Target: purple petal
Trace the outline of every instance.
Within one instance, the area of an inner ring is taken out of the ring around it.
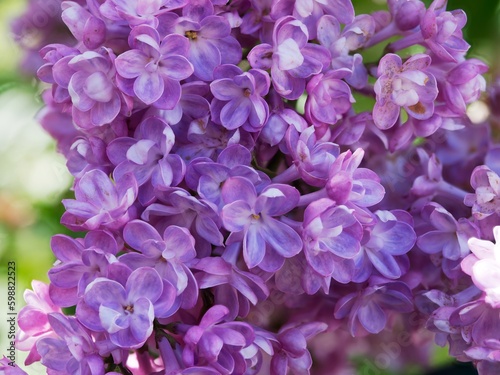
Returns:
[[[160,98],[164,91],[164,81],[160,75],[161,74],[157,73],[144,73],[138,76],[134,83],[134,92],[140,100],[149,105],[155,102]]]
[[[245,234],[243,242],[243,254],[245,262],[250,269],[253,268],[261,263],[264,257],[265,253],[265,241],[263,237],[259,232],[259,227],[256,225],[250,225],[250,226]]]
[[[281,255],[286,258],[289,258],[299,253],[302,248],[302,241],[297,232],[287,225],[275,219],[266,217],[265,220],[261,226],[262,235],[267,243],[268,243]]]

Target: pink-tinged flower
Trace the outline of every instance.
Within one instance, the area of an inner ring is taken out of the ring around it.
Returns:
[[[306,84],[306,78],[319,73],[330,64],[330,55],[327,49],[317,44],[308,43],[309,35],[306,26],[298,20],[289,16],[281,18],[276,22],[273,34],[273,45],[263,43],[253,48],[248,55],[248,61],[252,67],[265,70],[271,69],[271,75],[274,88],[280,95],[287,99],[294,100],[299,98],[303,94]]]
[[[472,207],[472,213],[474,217],[479,220],[482,220],[492,215],[500,213],[500,204],[498,198],[500,195],[500,177],[486,166],[482,165],[475,168],[471,176],[470,184],[475,191],[475,193],[466,195],[464,201],[465,205]]]
[[[342,118],[342,115],[349,111],[353,102],[355,102],[354,97],[352,96],[350,88],[342,79],[351,75],[351,71],[347,69],[343,68],[341,69],[328,71],[326,74],[319,74],[314,76],[308,83],[306,88],[308,95],[305,106],[305,115],[308,120],[316,126],[320,126],[324,124],[332,125]]]
[[[124,96],[116,86],[115,81],[115,77],[116,73],[114,65],[115,58],[113,54],[110,50],[106,50],[106,55],[91,51],[88,51],[74,57],[69,61],[66,67],[57,65],[53,68],[60,70],[56,73],[61,76],[62,84],[65,85],[64,78],[69,79],[66,86],[69,92],[73,106],[73,118],[77,125],[86,129],[111,123],[118,115],[122,108],[122,98],[124,103],[123,106],[129,110],[131,106],[128,99]],[[65,72],[59,72],[63,69],[70,70]]]
[[[128,265],[133,269],[140,267],[147,266],[155,268],[159,275],[175,287],[178,296],[181,296],[180,301],[183,308],[189,308],[193,307],[197,300],[198,294],[198,286],[189,266],[193,264],[196,257],[196,252],[194,247],[195,241],[193,237],[186,228],[172,225],[166,228],[162,237],[152,225],[140,220],[133,220],[124,227],[123,234],[124,239],[128,245],[141,253],[132,252],[121,256],[120,261]]]
[[[393,54],[387,54],[382,58],[378,67],[378,73],[379,77],[375,83],[376,103],[373,110],[373,118],[376,126],[382,129],[389,129],[395,124],[399,116],[401,108],[405,109],[409,116],[422,120],[430,118],[434,112],[434,102],[438,93],[436,80],[432,74],[425,72],[432,61],[428,55],[420,54],[414,55],[403,64],[400,56]]]
[[[222,199],[225,204],[220,215],[224,226],[231,234],[225,244],[243,242],[243,257],[248,267],[253,268],[257,266],[272,272],[277,270],[282,264],[284,259],[296,255],[302,248],[302,241],[296,231],[286,224],[275,218],[284,215],[297,206],[300,194],[293,186],[278,184],[268,185],[258,196],[254,186],[250,181],[242,177],[232,177],[226,180],[222,189]]]
[[[102,15],[112,21],[125,21],[131,26],[146,24],[156,28],[159,22],[157,16],[169,11],[180,8],[186,4],[187,0],[105,0],[100,7],[99,10]]]
[[[344,296],[338,301],[335,307],[335,318],[340,319],[348,317],[348,327],[350,332],[353,337],[366,335],[368,333],[379,333],[384,329],[388,321],[388,312],[391,310],[401,313],[413,311],[413,297],[410,288],[404,282],[396,281],[392,281],[388,282],[381,278],[373,277],[370,282],[370,286],[358,292],[351,293]]]
[[[141,25],[134,28],[129,36],[129,43],[133,49],[125,52],[118,56],[115,62],[117,73],[125,79],[118,82],[121,89],[129,95],[136,96],[147,105],[153,105],[162,109],[173,109],[179,101],[181,96],[181,87],[179,82],[189,77],[193,72],[193,67],[186,57],[189,49],[189,43],[184,37],[174,34],[168,35],[161,40],[157,30],[145,25]]]
[[[361,251],[355,259],[355,273],[353,277],[353,281],[358,282],[363,282],[369,279],[375,269],[383,276],[389,279],[398,279],[407,271],[407,259],[404,255],[412,249],[416,240],[416,236],[413,226],[413,220],[410,214],[403,210],[383,211],[375,211],[375,218],[374,223],[366,226],[362,242]]]
[[[154,189],[165,190],[180,183],[184,177],[186,167],[180,156],[170,152],[175,143],[175,136],[170,126],[157,117],[148,117],[141,122],[135,131],[134,138],[126,137],[115,138],[107,147],[107,153],[110,159],[116,167],[113,173],[114,178],[121,179],[127,174],[133,174],[138,184],[142,188],[139,192],[139,201],[145,205],[155,199]]]
[[[441,253],[444,258],[451,260],[457,260],[462,259],[469,254],[469,249],[467,242],[470,238],[479,236],[479,230],[475,225],[465,218],[461,218],[457,221],[452,214],[437,203],[431,202],[422,209],[421,215],[423,219],[432,225],[433,229],[426,232],[419,237],[417,243],[418,247],[423,251],[430,254]]]
[[[495,308],[500,307],[500,226],[496,226],[493,230],[494,237],[496,243],[476,238],[469,238],[468,245],[472,253],[465,258],[461,264],[463,271],[472,277],[474,284],[486,294],[485,301]]]
[[[211,104],[212,120],[221,124],[227,129],[231,130],[240,127],[249,132],[255,132],[260,130],[266,122],[269,115],[269,108],[267,103],[263,98],[269,92],[270,82],[269,76],[267,72],[259,69],[251,69],[246,73],[236,66],[232,65],[223,65],[215,69],[214,75],[215,80],[209,85],[214,98]]]
[[[58,306],[65,307],[74,306],[83,295],[88,284],[98,277],[103,277],[107,276],[107,269],[108,265],[117,261],[115,256],[118,252],[118,247],[117,242],[113,236],[106,232],[100,231],[92,231],[87,233],[84,239],[76,239],[63,235],[57,235],[51,238],[51,248],[57,260],[53,267],[49,270],[48,275],[51,282],[49,289],[50,297]]]
[[[332,277],[336,280],[343,283],[351,281],[354,269],[352,259],[356,257],[360,250],[360,242],[363,235],[362,227],[348,208],[344,206],[337,206],[335,202],[324,198],[311,203],[305,210],[302,232],[302,238],[304,245],[304,254],[309,265],[319,274],[323,277]]]
[[[61,309],[51,300],[49,293],[49,285],[33,279],[32,284],[33,290],[26,290],[24,293],[24,299],[27,305],[19,311],[17,318],[19,329],[16,334],[16,348],[23,351],[30,351],[25,362],[28,365],[41,359],[35,345],[38,340],[42,338],[52,336],[53,330],[48,321],[48,314],[53,313],[60,313]]]
[[[53,313],[48,315],[48,321],[57,336],[44,338],[37,341],[36,345],[37,349],[41,356],[41,363],[48,369],[48,373],[54,372],[60,374],[104,374],[104,361],[89,333],[80,323],[75,317],[68,317],[59,313]]]
[[[3,357],[0,361],[0,372],[5,375],[29,375],[24,371],[14,362],[10,359],[4,356]]]
[[[77,304],[76,315],[79,321],[86,327],[95,332],[107,332],[112,343],[122,348],[128,349],[141,347],[153,331],[153,321],[155,317],[167,317],[173,314],[176,309],[172,309],[176,295],[175,288],[160,277],[155,269],[148,267],[140,267],[129,274],[124,283],[105,278],[97,278],[87,287],[83,299]]]
[[[246,366],[242,353],[240,351],[253,343],[255,336],[254,332],[251,326],[243,322],[225,322],[229,311],[226,307],[219,305],[215,305],[206,312],[198,325],[192,326],[187,329],[183,338],[185,345],[182,354],[182,360],[186,366],[206,365],[207,364],[223,374],[245,374]],[[178,329],[186,329],[183,327]]]
[[[330,15],[336,18],[340,23],[349,24],[354,20],[354,10],[352,0],[332,0],[328,1],[308,0],[299,0],[295,1],[291,0],[277,0],[273,6],[271,16],[275,19],[287,15],[291,15],[304,23],[307,27],[311,39],[315,39],[317,37],[316,30],[316,26],[319,19],[324,15]],[[318,32],[318,37],[320,37],[320,32]]]
[[[182,16],[172,13],[164,14],[161,18],[161,28],[165,34],[173,33],[182,35],[189,41],[189,51],[187,56],[194,68],[194,75],[198,78],[205,81],[211,81],[213,78],[213,72],[216,67],[222,64],[237,64],[241,61],[242,49],[237,39],[231,35],[231,26],[225,18],[220,16],[214,15],[214,10],[212,2],[208,1],[202,1],[198,2],[193,2],[182,9]]]
[[[76,183],[75,192],[75,199],[64,199],[63,201],[66,211],[61,218],[61,222],[69,228],[75,230],[80,230],[84,229],[88,230],[103,229],[116,230],[120,228],[131,219],[131,213],[130,209],[134,203],[137,196],[137,183],[134,177],[130,175],[126,175],[114,184],[108,176],[103,172],[99,170],[93,170],[88,172]]]

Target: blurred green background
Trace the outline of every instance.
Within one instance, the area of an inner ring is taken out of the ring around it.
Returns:
[[[21,14],[28,1],[12,0],[0,0],[0,32],[3,37],[0,46],[0,280],[0,309],[5,309],[7,262],[14,260],[17,265],[17,311],[23,306],[22,292],[29,287],[33,279],[47,281],[47,272],[54,260],[50,250],[49,242],[52,235],[68,231],[58,223],[63,211],[61,199],[69,194],[71,179],[66,170],[64,158],[57,154],[54,143],[33,118],[41,106],[40,93],[42,89],[33,77],[23,76],[18,68],[23,55],[10,36],[9,25],[12,19]],[[468,57],[480,57],[491,65],[490,75],[500,71],[500,51],[499,47],[500,21],[499,0],[449,0],[448,9],[464,9],[468,16],[468,24],[465,30],[466,39],[472,46]],[[386,9],[385,0],[353,0],[357,13],[366,13],[378,9]],[[8,348],[5,320],[6,311],[1,310],[0,315],[0,355]],[[436,356],[436,364],[448,362],[445,350],[440,350]],[[30,374],[43,373],[40,368],[30,368]],[[22,353],[18,352],[18,364],[23,360]],[[362,360],[359,365],[361,374],[364,365]],[[459,374],[458,369],[453,374]]]

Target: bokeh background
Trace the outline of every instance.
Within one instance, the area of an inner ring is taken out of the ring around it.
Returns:
[[[31,280],[36,279],[48,282],[47,273],[54,260],[49,246],[51,235],[69,232],[58,222],[64,210],[60,200],[71,195],[70,189],[71,179],[66,170],[64,159],[58,154],[51,138],[36,122],[35,117],[42,105],[40,94],[43,89],[29,72],[32,66],[37,64],[36,55],[26,56],[13,39],[11,28],[12,21],[23,13],[28,4],[28,0],[0,0],[0,206],[0,355],[6,353],[9,345],[7,338],[8,327],[6,322],[7,280],[7,262],[16,261],[17,283],[17,312],[24,305],[23,291],[31,286]],[[465,31],[466,39],[472,46],[468,57],[478,57],[492,66],[487,78],[500,74],[500,0],[448,0],[448,9],[464,9],[469,17]],[[436,348],[433,365],[436,369],[426,374],[438,375],[451,374],[456,375],[477,373],[469,365],[455,364],[447,357],[447,349]],[[386,9],[385,0],[353,0],[357,13],[366,13],[379,9]],[[360,375],[369,374],[370,364],[368,358],[357,359]],[[36,33],[31,33],[30,38],[24,41],[28,45],[39,44]],[[405,370],[404,375],[418,375],[426,373],[421,369]],[[42,367],[30,367],[29,374],[43,374]],[[23,369],[23,353],[17,352],[17,361]],[[390,373],[379,371],[376,375],[389,375]],[[376,57],[381,51],[369,51]],[[371,60],[369,55],[365,60]]]

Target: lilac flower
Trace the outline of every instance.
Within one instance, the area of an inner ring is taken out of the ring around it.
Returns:
[[[76,240],[64,235],[57,235],[52,238],[51,243],[51,247],[54,254],[58,260],[53,267],[48,273],[49,278],[51,282],[49,290],[51,298],[58,306],[67,307],[76,305],[78,301],[83,295],[88,284],[98,277],[106,277],[108,265],[117,261],[115,256],[118,252],[117,240],[107,232],[97,231],[87,232],[87,234],[84,239]]]
[[[354,337],[365,334],[365,332],[374,333],[380,333],[385,327],[388,319],[386,310],[390,309],[399,312],[409,312],[413,310],[413,300],[411,291],[405,283],[399,281],[385,282],[372,277],[371,285],[361,291],[348,294],[342,297],[337,303],[335,307],[335,318],[340,319],[349,316],[348,325],[350,333]]]
[[[434,111],[434,101],[438,94],[435,77],[426,71],[431,62],[430,56],[422,54],[414,55],[404,63],[398,55],[394,54],[388,54],[383,57],[380,62],[378,68],[378,78],[375,85],[375,92],[377,96],[377,101],[373,110],[373,118],[377,126],[381,129],[389,129],[395,124],[399,116],[400,108],[403,107],[409,115],[417,119],[421,120],[430,118]]]
[[[18,313],[17,320],[19,328],[16,334],[16,348],[23,351],[30,351],[25,362],[27,365],[40,360],[40,355],[37,350],[35,345],[38,340],[42,338],[52,336],[53,330],[48,320],[48,315],[52,313],[61,313],[60,307],[56,306],[49,296],[49,285],[33,279],[32,284],[33,291],[27,289],[24,293],[24,298],[26,305]]]
[[[358,168],[364,155],[363,149],[357,149],[354,153],[348,151],[341,154],[332,164],[329,171],[329,179],[326,185],[326,192],[329,198],[333,200],[338,204],[345,204],[348,208],[365,207],[370,207],[381,201],[385,193],[384,187],[379,183],[380,179],[372,170],[365,168]],[[363,216],[367,216],[358,210],[356,214],[359,214],[358,221]]]
[[[348,24],[352,22],[354,18],[354,8],[351,0],[335,0],[328,2],[313,0],[300,0],[296,1],[286,0],[278,0],[273,6],[272,15],[275,19],[287,15],[292,15],[303,22],[307,27],[311,39],[316,39],[316,26],[319,18],[325,14],[332,15],[340,22],[344,24]]]
[[[158,26],[158,20],[157,16],[175,9],[180,8],[186,4],[186,0],[105,0],[99,8],[100,13],[105,17],[113,21],[124,21],[128,22],[130,26],[135,26],[144,24],[156,27]]]
[[[281,183],[287,183],[299,178],[303,179],[307,183],[313,186],[322,187],[326,184],[329,176],[329,168],[339,155],[340,151],[338,145],[330,142],[321,142],[316,135],[314,126],[311,126],[300,133],[293,127],[289,128],[286,134],[286,142],[288,151],[293,159],[293,164],[285,171],[274,178],[272,182]]]
[[[497,198],[500,193],[500,177],[486,166],[482,165],[475,168],[471,176],[471,185],[475,192],[474,194],[466,194],[464,201],[465,205],[472,207],[472,214],[476,219],[481,220],[495,214],[500,214],[500,207],[497,202]]]
[[[93,15],[86,9],[76,2],[68,1],[64,1],[61,5],[63,11],[61,17],[64,22],[68,27],[75,38],[83,43],[86,48],[92,50],[102,46],[106,39],[106,25],[103,20]]]
[[[114,54],[110,51],[105,49],[106,55],[91,51],[88,51],[74,57],[68,62],[67,67],[55,65],[53,70],[57,70],[57,74],[62,85],[68,89],[73,105],[73,118],[79,126],[86,129],[98,126],[102,126],[111,122],[116,118],[122,109],[122,100],[125,108],[131,105],[116,86],[115,81]],[[73,74],[67,74],[70,72],[62,72],[63,69],[72,70]]]
[[[212,288],[214,292],[214,303],[218,305],[223,305],[229,309],[227,319],[234,319],[238,316],[245,317],[248,313],[250,308],[250,304],[255,305],[259,302],[264,300],[269,296],[269,291],[263,280],[258,276],[248,272],[244,272],[234,265],[225,260],[223,257],[209,257],[199,260],[193,267],[194,269],[202,271],[195,274],[200,289]]]
[[[159,275],[175,287],[178,296],[182,296],[182,308],[190,308],[196,303],[198,294],[198,287],[195,279],[189,267],[197,255],[194,246],[195,241],[187,229],[176,226],[170,226],[163,232],[163,237],[149,224],[139,220],[133,220],[124,227],[123,234],[124,239],[133,249],[138,250],[141,254],[133,253],[129,253],[121,256],[120,261],[128,265],[133,269],[140,267],[146,266],[155,268]]]
[[[196,245],[196,250],[199,258],[207,256],[211,253],[211,244],[218,246],[222,246],[223,242],[223,237],[219,230],[220,224],[220,219],[216,212],[216,208],[209,202],[202,200],[198,200],[186,191],[181,189],[173,189],[160,198],[163,203],[154,203],[147,207],[142,215],[142,219],[152,222],[159,231],[163,230],[171,225],[177,225],[188,229],[195,239]]]
[[[489,241],[479,239],[474,237],[469,239],[468,244],[472,254],[468,255],[461,263],[463,271],[472,277],[473,282],[477,287],[485,292],[485,301],[495,308],[500,307],[500,291],[499,286],[500,264],[500,250],[497,245],[500,244],[500,226],[496,226],[493,231],[496,244]]]
[[[221,213],[221,218],[224,226],[231,234],[226,243],[243,242],[243,255],[245,262],[249,268],[253,268],[263,263],[261,267],[269,268],[271,272],[276,270],[282,263],[283,258],[288,258],[298,253],[302,247],[302,242],[298,234],[290,227],[274,217],[283,215],[290,211],[298,204],[299,192],[291,186],[276,184],[268,185],[258,196],[253,184],[245,178],[239,177],[232,177],[226,180],[222,189],[222,198],[225,204]]]
[[[41,356],[41,363],[49,369],[64,374],[104,374],[104,363],[103,359],[99,354],[97,348],[89,334],[76,318],[72,317],[67,317],[59,313],[52,313],[48,317],[51,326],[58,337],[53,337],[43,338],[37,341],[36,345],[37,349]]]
[[[361,253],[355,259],[355,267],[356,271],[353,280],[357,282],[362,282],[367,280],[371,276],[373,267],[384,276],[389,279],[398,279],[406,272],[405,261],[401,258],[412,249],[416,240],[416,235],[413,228],[413,221],[411,215],[404,211],[400,210],[395,210],[391,211],[375,211],[375,222],[371,225],[365,227],[365,232],[362,241]]]
[[[430,254],[441,253],[445,259],[455,260],[463,259],[469,253],[467,242],[470,238],[479,236],[478,228],[467,219],[461,218],[457,221],[450,213],[437,203],[430,203],[423,208],[421,215],[424,220],[430,223],[435,229],[426,232],[418,238],[417,244],[421,250]]]
[[[362,236],[362,228],[360,223],[356,220],[351,211],[344,206],[337,206],[334,201],[324,198],[311,203],[305,210],[302,234],[302,238],[304,245],[304,254],[309,265],[323,277],[332,277],[336,280],[343,283],[351,281],[354,269],[354,264],[352,260],[360,252],[360,243]]]
[[[106,154],[106,143],[100,138],[92,136],[87,137],[79,137],[75,139],[66,155],[67,159],[66,165],[71,174],[78,179],[82,177],[87,172],[94,169],[99,169],[108,174],[112,172],[112,165]]]
[[[280,95],[287,99],[294,100],[299,98],[305,90],[306,78],[319,73],[330,63],[330,56],[327,50],[323,47],[312,43],[308,43],[309,35],[306,26],[301,22],[291,17],[283,17],[276,22],[273,33],[273,45],[263,43],[253,48],[248,55],[248,61],[253,68],[264,69],[264,70],[271,69],[271,75],[274,88]]]
[[[328,124],[334,124],[351,108],[351,104],[355,101],[351,93],[349,86],[341,79],[347,77],[351,73],[348,69],[330,70],[325,74],[319,74],[315,76],[308,82],[307,87],[308,97],[305,106],[305,114],[307,119],[315,125]]]
[[[185,333],[184,338],[185,346],[182,355],[183,362],[187,366],[191,366],[199,364],[208,364],[222,374],[243,374],[246,369],[246,365],[240,352],[240,350],[252,344],[255,336],[253,330],[247,323],[241,322],[223,322],[229,312],[226,307],[219,305],[215,305],[208,310],[203,317],[198,325],[190,327]]]
[[[214,203],[217,207],[222,208],[221,191],[223,185],[226,179],[230,177],[239,176],[244,177],[261,189],[270,182],[266,174],[260,173],[249,166],[251,162],[251,153],[244,147],[236,144],[226,147],[217,158],[217,164],[207,158],[195,158],[189,165],[185,180],[186,184],[193,190],[197,190],[200,197]]]
[[[118,56],[115,63],[118,74],[127,80],[119,84],[122,90],[131,96],[135,95],[148,106],[152,104],[163,109],[173,109],[181,97],[181,87],[179,81],[188,78],[193,72],[193,67],[186,57],[189,47],[188,41],[180,35],[168,35],[160,41],[160,36],[156,30],[146,25],[142,25],[134,28],[131,32],[129,39],[132,49]]]
[[[153,330],[153,318],[158,317],[166,317],[172,315],[171,309],[176,295],[175,288],[160,277],[157,271],[149,267],[140,267],[132,272],[128,277],[125,284],[106,278],[97,278],[86,289],[83,300],[78,303],[76,313],[77,318],[85,327],[97,332],[107,332],[112,343],[122,348],[128,349],[141,347],[151,334]]]
[[[311,354],[307,348],[307,340],[325,331],[328,327],[326,323],[314,322],[297,325],[295,326],[291,325],[282,327],[276,336],[278,343],[275,347],[275,353],[271,361],[271,370],[273,374],[280,375],[286,375],[289,368],[294,372],[308,374],[312,364]]]
[[[250,69],[247,73],[235,66],[231,65],[223,65],[215,69],[214,74],[215,80],[209,85],[214,98],[211,105],[212,119],[230,130],[240,127],[250,132],[255,132],[261,129],[267,120],[269,113],[269,109],[267,104],[263,97],[269,92],[270,80],[268,73],[259,69]]]
[[[116,166],[113,174],[116,179],[120,179],[129,173],[134,175],[138,185],[143,187],[139,192],[139,199],[141,203],[145,204],[154,200],[154,189],[165,190],[180,183],[185,175],[185,164],[177,154],[169,154],[175,142],[175,136],[171,128],[161,119],[154,117],[148,117],[141,122],[135,131],[135,138],[123,137],[117,138],[108,145],[107,152],[110,159]]]
[[[213,72],[216,67],[222,64],[237,64],[241,59],[241,47],[239,43],[231,34],[231,27],[227,20],[220,16],[213,15],[214,10],[211,2],[205,1],[199,3],[195,2],[183,8],[182,17],[180,17],[174,13],[170,13],[166,14],[161,17],[161,26],[165,33],[175,33],[183,36],[189,41],[189,51],[187,56],[194,68],[194,75],[200,79],[205,81],[209,81],[213,79]]]
[[[132,216],[130,208],[131,208],[137,196],[137,183],[134,178],[129,175],[125,175],[122,179],[117,181],[115,186],[105,173],[99,170],[93,170],[86,173],[77,183],[75,189],[75,199],[68,199],[62,200],[66,210],[60,221],[71,229],[78,230],[84,229],[88,230],[103,229],[116,230],[123,226]]]

